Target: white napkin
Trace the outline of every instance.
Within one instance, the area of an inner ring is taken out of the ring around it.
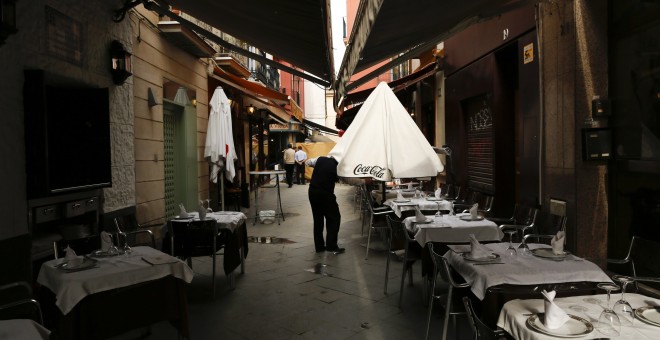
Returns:
[[[436,189],[434,194],[436,199],[440,199],[442,195],[441,190],[441,188],[437,188],[439,189]]]
[[[560,255],[564,254],[565,235],[565,231],[558,231],[556,235],[552,237],[551,243],[554,255]]]
[[[474,235],[475,234],[470,234],[469,237],[471,250],[470,251],[470,256],[473,258],[482,258],[490,256],[493,253],[490,249],[483,245],[479,243],[479,242]]]
[[[478,218],[478,203],[474,203],[470,209],[469,208],[469,212],[470,214],[472,219],[474,220]]]
[[[111,234],[107,232],[103,231],[100,233],[101,243],[101,248],[102,252],[106,253],[110,252],[112,248],[114,245],[113,243]]]
[[[408,186],[408,190],[412,190],[413,188],[413,184],[414,183],[410,182],[406,185]]]
[[[397,190],[397,196],[396,200],[399,201],[403,201],[404,199],[403,194],[402,196],[401,190]]]
[[[425,222],[426,220],[426,216],[422,214],[422,213],[418,207],[416,207],[415,212],[415,221],[418,222]]]
[[[187,218],[189,216],[188,213],[182,203],[179,204],[180,210],[179,217],[183,218]]]
[[[82,258],[78,257],[75,251],[67,245],[67,247],[65,250],[65,256],[64,261],[67,265],[68,268],[73,268],[82,264],[83,260]]]
[[[565,312],[558,306],[553,301],[555,297],[556,293],[555,291],[548,292],[543,289],[542,293],[544,297],[544,304],[545,312],[543,321],[546,328],[551,329],[556,329],[561,327],[568,321],[569,317],[566,312]]]
[[[198,207],[198,212],[200,221],[201,220],[205,220],[206,215],[207,211],[205,207],[203,205],[201,200],[200,203]]]

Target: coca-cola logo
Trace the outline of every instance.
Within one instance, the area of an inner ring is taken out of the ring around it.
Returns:
[[[384,178],[385,172],[387,169],[384,168],[376,165],[371,165],[373,166],[358,164],[354,169],[354,175],[360,176],[369,175],[375,178]]]

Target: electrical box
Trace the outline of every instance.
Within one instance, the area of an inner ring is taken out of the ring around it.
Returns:
[[[582,131],[582,143],[583,141],[582,150],[583,160],[607,160],[611,158],[612,138],[612,131],[608,128],[584,128]]]

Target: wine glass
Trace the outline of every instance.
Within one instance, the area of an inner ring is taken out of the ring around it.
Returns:
[[[506,257],[514,257],[518,254],[514,246],[512,241],[513,235],[517,231],[514,229],[509,229],[504,231],[509,235],[509,243],[508,247],[505,252]]]
[[[128,243],[128,238],[126,233],[121,230],[119,223],[115,220],[115,224],[117,231],[117,244],[119,247],[119,242],[122,236],[124,242],[122,248],[122,252],[125,254],[129,254],[133,251],[132,250]],[[116,246],[115,249],[117,249],[117,252],[119,252],[118,248]]]
[[[611,308],[610,304],[610,300],[611,292],[619,289],[619,287],[612,283],[601,283],[597,285],[597,287],[606,291],[607,293],[607,302],[606,307],[600,314],[597,327],[600,332],[608,336],[616,336],[620,335],[621,327],[621,323],[619,318],[615,312]]]
[[[519,247],[521,250],[521,255],[527,256],[531,256],[533,254],[532,253],[527,244],[523,240],[526,233],[526,230],[530,228],[530,226],[524,225],[520,227],[521,236],[521,245],[520,243]]]
[[[208,198],[204,201],[206,201],[207,211],[207,212],[211,213],[209,212],[213,212],[213,211],[210,207],[210,199]]]
[[[443,216],[440,210],[440,203],[438,202],[436,202],[437,206],[437,211],[434,216],[434,222],[438,224],[443,225]]]
[[[634,314],[633,309],[630,304],[626,301],[625,296],[626,288],[628,284],[634,281],[634,279],[630,277],[622,275],[614,275],[612,278],[622,284],[621,293],[621,299],[615,302],[613,309],[615,313],[621,316],[621,325],[632,326],[634,318]]]

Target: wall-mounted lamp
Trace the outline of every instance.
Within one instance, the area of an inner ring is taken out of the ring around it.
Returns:
[[[195,98],[194,97],[191,101],[192,106],[196,107],[197,105],[197,99]]]
[[[0,46],[3,45],[8,36],[17,32],[16,23],[16,0],[0,0]]]
[[[150,108],[157,105],[161,105],[160,104],[156,102],[155,97],[151,88],[149,86],[148,90],[148,94],[147,99],[149,109]]]
[[[249,116],[251,116],[255,113],[256,109],[252,104],[251,104],[246,107],[246,111]]]
[[[113,40],[110,46],[111,66],[111,70],[113,81],[116,85],[122,85],[127,78],[132,75],[132,70],[131,53],[127,52],[122,44],[118,40]]]

